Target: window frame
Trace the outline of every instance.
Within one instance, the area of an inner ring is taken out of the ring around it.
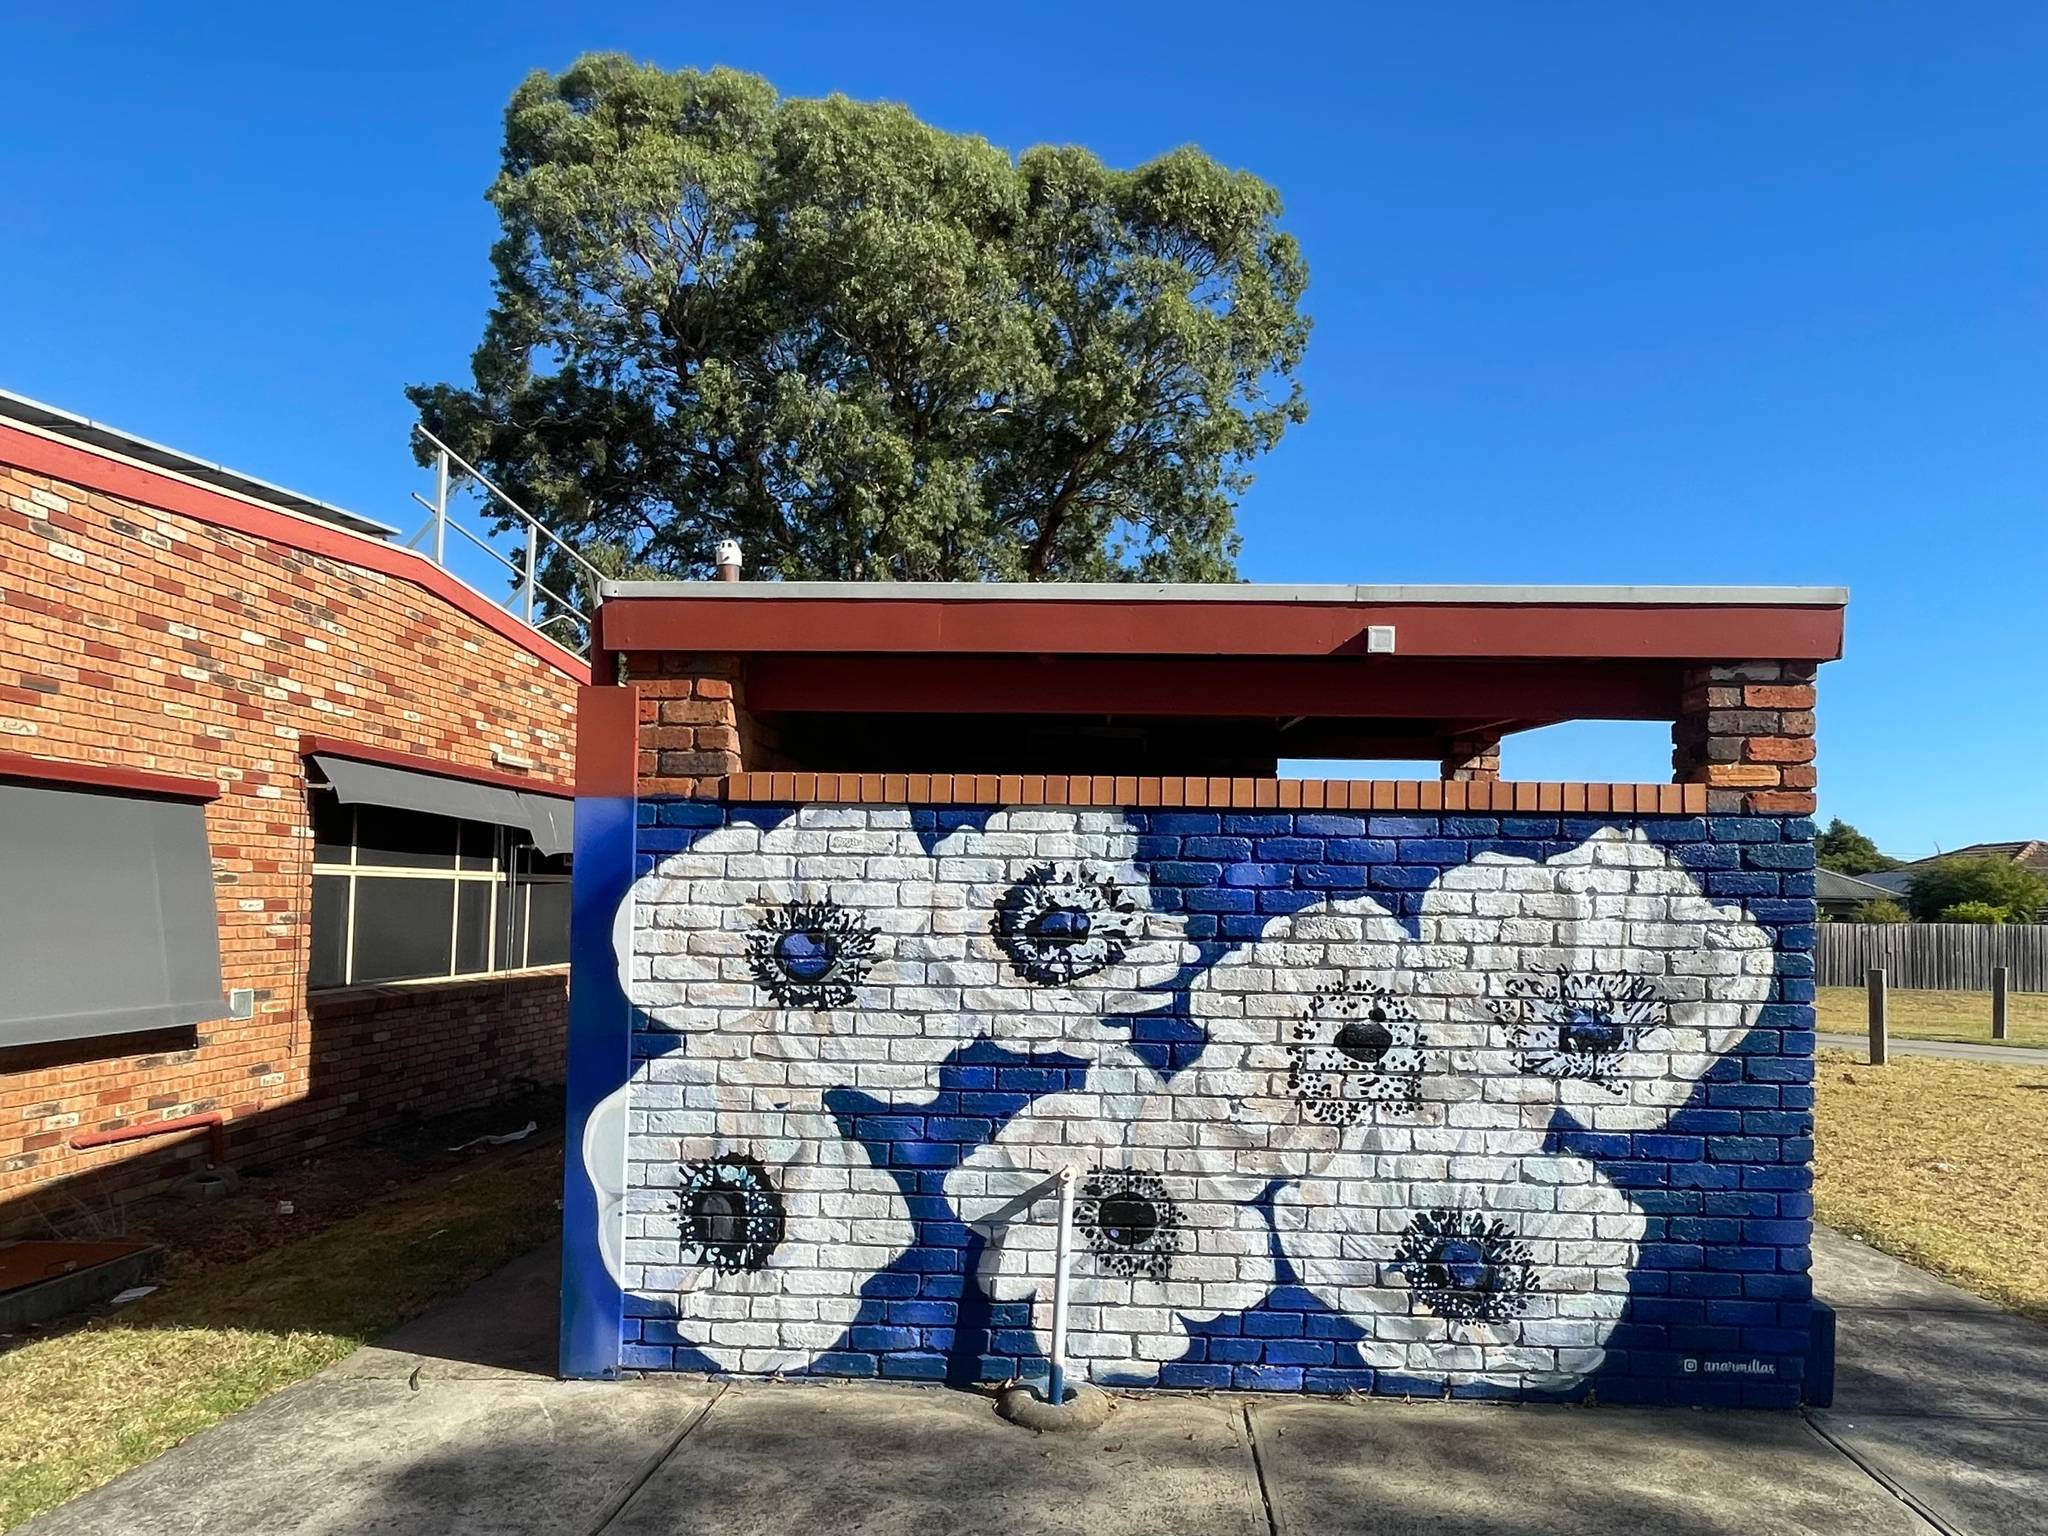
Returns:
[[[568,884],[572,876],[565,870],[530,873],[520,870],[519,849],[533,846],[524,829],[415,811],[401,813],[424,818],[447,829],[447,866],[379,862],[363,857],[362,812],[388,809],[363,803],[330,801],[327,810],[346,820],[346,843],[322,846],[317,829],[320,808],[317,801],[308,806],[315,839],[310,875],[315,879],[340,878],[344,884],[340,979],[314,981],[309,944],[307,991],[330,992],[359,987],[445,981],[473,981],[566,963],[561,960],[532,964],[531,890],[536,884]],[[448,888],[450,934],[444,969],[406,977],[358,977],[358,922],[363,878],[444,882]],[[463,949],[462,903],[464,888],[487,887],[484,966],[480,969],[458,969]],[[465,851],[468,828],[489,833],[488,853]],[[513,953],[513,903],[520,905],[516,957]],[[335,846],[346,846],[346,863],[330,857]],[[332,790],[314,784],[308,794],[332,796]],[[309,899],[308,930],[312,928],[312,902],[317,900],[318,885]]]

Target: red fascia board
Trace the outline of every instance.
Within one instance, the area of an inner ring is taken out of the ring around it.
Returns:
[[[1158,716],[1420,719],[1523,718],[1675,719],[1681,700],[1680,666],[1672,661],[1464,661],[1397,656],[1364,659],[1053,657],[752,655],[744,662],[748,708],[763,712],[1091,714]]]
[[[466,766],[317,734],[302,734],[299,743],[301,756],[324,754],[484,785],[566,798],[575,796],[575,786],[522,774]]]
[[[217,780],[183,777],[96,763],[69,762],[0,752],[0,778],[27,779],[94,788],[111,789],[174,798],[209,801],[221,798],[222,790]]]
[[[603,604],[605,649],[632,652],[1053,654],[1331,657],[1366,655],[1368,626],[1394,626],[1398,655],[1501,659],[1832,660],[1842,652],[1843,616],[1840,606],[1547,603],[1335,604],[1259,601],[886,599],[761,599],[615,598]]]
[[[0,463],[106,495],[113,496],[413,583],[581,684],[591,681],[589,664],[495,606],[420,553],[309,518],[265,507],[106,456],[75,444],[56,441],[0,423]]]

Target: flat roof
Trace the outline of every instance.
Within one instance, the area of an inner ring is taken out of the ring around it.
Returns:
[[[1392,663],[1421,660],[1618,662],[1825,661],[1841,655],[1847,590],[1837,587],[1493,586],[1039,583],[606,582],[596,625],[605,652],[685,652],[748,655],[887,655],[986,662],[995,657],[1134,658]]]
[[[216,488],[378,538],[391,538],[401,530],[307,495],[12,392],[0,388],[0,419],[10,420]]]
[[[1372,604],[1459,605],[1779,606],[1844,607],[1849,589],[1837,586],[1506,585],[1305,584],[1270,583],[850,582],[802,581],[613,581],[602,582],[601,595],[608,599],[731,599],[989,602],[1026,601],[1135,602],[1147,601],[1364,605]]]

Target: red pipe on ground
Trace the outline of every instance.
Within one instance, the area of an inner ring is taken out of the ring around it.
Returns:
[[[205,1129],[209,1134],[211,1158],[215,1166],[226,1165],[225,1117],[217,1111],[173,1119],[137,1124],[110,1130],[85,1132],[71,1138],[69,1145],[74,1149],[83,1150]]]

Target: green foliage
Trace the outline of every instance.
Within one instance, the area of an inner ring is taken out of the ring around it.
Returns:
[[[718,538],[740,539],[752,574],[845,579],[1229,579],[1235,567],[1234,509],[1252,462],[1306,413],[1295,375],[1310,325],[1299,309],[1307,272],[1271,187],[1187,147],[1125,172],[1073,147],[1035,147],[1016,159],[978,138],[936,130],[895,105],[779,98],[766,80],[729,70],[668,72],[609,54],[521,84],[507,110],[502,171],[488,194],[501,220],[493,309],[473,361],[474,387],[415,386],[407,392],[427,423],[573,543],[608,542],[629,562],[671,575],[705,575]]]
[[[1857,876],[1901,867],[1901,861],[1882,854],[1872,839],[1840,818],[1834,818],[1816,838],[1816,852],[1819,866],[1846,875]]]
[[[1938,920],[1947,923],[1980,924],[2004,924],[2012,920],[2011,908],[1980,901],[1966,901],[1949,906],[1940,912]]]
[[[2014,921],[2031,921],[2048,903],[2048,880],[2035,871],[2006,859],[1988,856],[1947,858],[1930,865],[1912,879],[1908,901],[1916,917],[1933,920],[1964,904],[1978,904],[2005,909]],[[1983,919],[1952,919],[1959,921],[1979,921]]]
[[[1862,903],[1852,910],[1845,920],[1851,922],[1867,924],[1886,924],[1911,922],[1912,915],[1902,903],[1889,898],[1877,898]]]

